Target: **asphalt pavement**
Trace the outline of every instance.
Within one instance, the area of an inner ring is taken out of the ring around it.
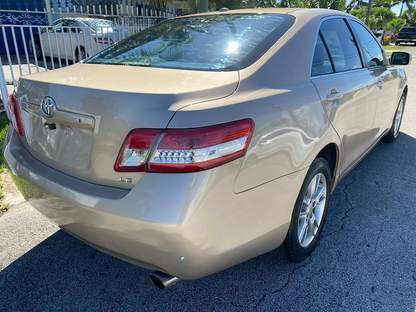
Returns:
[[[167,290],[159,290],[150,283],[146,270],[101,253],[65,233],[52,224],[26,203],[13,207],[0,218],[0,311],[60,311],[64,310],[101,311],[389,311],[416,312],[416,90],[416,62],[406,67],[410,87],[400,136],[393,144],[380,143],[338,186],[332,196],[326,223],[319,245],[310,258],[300,264],[287,263],[281,248],[208,277],[193,281],[184,281]],[[416,48],[412,47],[408,49],[416,56]]]

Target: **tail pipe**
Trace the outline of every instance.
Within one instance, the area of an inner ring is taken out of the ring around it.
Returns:
[[[171,276],[171,275],[158,271],[152,271],[149,275],[150,280],[152,281],[154,285],[161,289],[164,289],[172,286],[178,282],[179,278]]]

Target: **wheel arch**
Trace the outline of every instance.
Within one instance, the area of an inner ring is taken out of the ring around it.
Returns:
[[[408,85],[406,85],[405,88],[404,88],[402,93],[405,94],[406,98],[407,97],[408,89]]]
[[[339,162],[339,148],[337,144],[333,142],[328,144],[322,148],[314,159],[320,158],[320,157],[324,158],[328,162],[330,169],[331,173],[332,185],[332,190],[330,191],[333,191],[335,184]]]

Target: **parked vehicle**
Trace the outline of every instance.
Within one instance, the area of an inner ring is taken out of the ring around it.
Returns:
[[[402,43],[414,43],[412,44],[416,45],[416,27],[412,27],[408,26],[410,27],[403,27],[398,34],[395,45],[399,45]]]
[[[77,62],[106,48],[116,42],[130,35],[130,33],[126,28],[123,32],[120,26],[108,20],[103,19],[85,18],[60,18],[52,23],[49,27],[42,28],[40,34],[34,35],[35,48],[35,52],[38,59],[42,59],[42,50],[46,56],[52,56],[58,58],[66,58]],[[32,54],[32,44],[29,44]]]
[[[390,143],[398,137],[408,89],[405,71],[390,64],[407,65],[411,60],[411,54],[396,51],[390,60],[369,29],[359,19],[338,10],[270,8],[227,11],[194,15],[167,20],[136,34],[80,63],[59,70],[22,76],[16,93],[7,102],[11,123],[2,152],[27,201],[69,233],[100,250],[119,258],[153,270],[151,278],[158,287],[166,287],[177,281],[203,277],[274,249],[283,244],[290,262],[302,262],[315,248],[323,227],[331,194],[338,183],[381,139]]]

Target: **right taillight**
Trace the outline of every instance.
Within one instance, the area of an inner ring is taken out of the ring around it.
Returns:
[[[244,156],[250,140],[253,129],[253,121],[250,119],[214,126],[202,128],[190,129],[165,130],[157,146],[154,150],[148,162],[148,166],[147,171],[162,172],[193,172],[212,168],[227,163],[240,157]]]
[[[24,134],[23,125],[22,127],[20,116],[19,109],[15,98],[13,94],[11,94],[8,99],[6,104],[7,108],[7,114],[9,119],[12,123],[15,129],[19,134],[21,136],[25,135]]]
[[[141,171],[164,172],[174,172],[178,173],[199,171],[212,168],[229,162],[245,155],[254,127],[254,122],[250,119],[202,128],[188,129],[144,130],[133,130],[127,137],[121,149],[114,168],[117,171],[124,171],[137,172]]]

